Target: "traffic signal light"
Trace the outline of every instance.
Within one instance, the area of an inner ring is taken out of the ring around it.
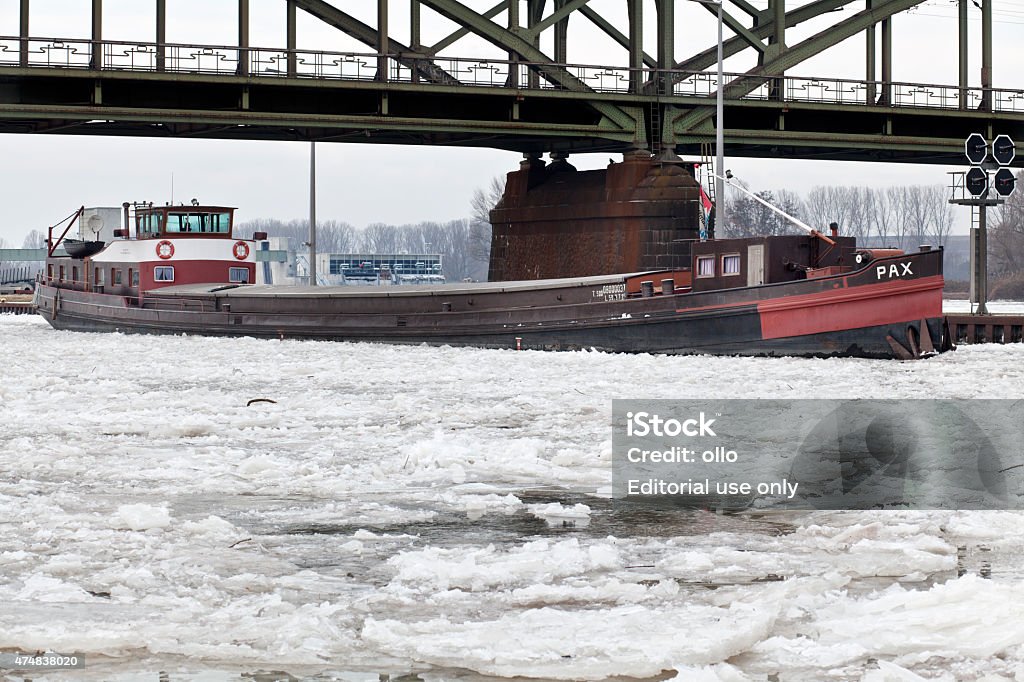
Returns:
[[[995,174],[993,182],[996,192],[1001,196],[1009,196],[1014,191],[1016,179],[1012,171],[1008,168],[1001,168]]]
[[[988,189],[988,175],[981,167],[972,167],[966,174],[965,181],[966,189],[974,196],[981,196],[987,193]]]
[[[992,145],[992,155],[996,162],[1001,166],[1007,166],[1011,164],[1015,157],[1015,145],[1013,140],[1008,135],[1002,134],[995,138]]]
[[[986,158],[988,154],[988,144],[984,137],[978,133],[973,133],[967,139],[965,143],[965,152],[968,159],[972,164],[977,165],[981,164]]]

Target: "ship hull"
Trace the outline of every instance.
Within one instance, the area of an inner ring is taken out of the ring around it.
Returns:
[[[880,260],[858,271],[832,277],[697,293],[625,297],[615,279],[603,278],[426,289],[369,290],[349,288],[306,290],[266,287],[191,286],[150,292],[139,305],[127,297],[69,290],[41,283],[36,292],[40,313],[57,329],[103,332],[192,334],[464,346],[511,349],[566,350],[588,349],[631,353],[833,356],[907,359],[943,349],[947,342],[941,315],[941,252],[924,252]]]

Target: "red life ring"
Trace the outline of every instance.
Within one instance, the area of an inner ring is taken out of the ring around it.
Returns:
[[[243,241],[238,241],[233,245],[232,252],[235,258],[239,260],[244,260],[248,257],[250,250],[248,244]]]
[[[174,255],[175,249],[173,243],[168,240],[162,240],[156,244],[156,253],[160,259],[169,259]]]

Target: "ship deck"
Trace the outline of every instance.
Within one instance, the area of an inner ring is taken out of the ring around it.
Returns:
[[[381,286],[359,285],[308,286],[288,285],[250,285],[196,284],[168,286],[148,292],[146,296],[173,297],[191,297],[210,295],[229,297],[336,298],[361,297],[392,297],[521,292],[566,288],[589,287],[624,283],[627,279],[648,275],[656,275],[664,271],[621,274],[513,282],[480,282],[464,283]]]

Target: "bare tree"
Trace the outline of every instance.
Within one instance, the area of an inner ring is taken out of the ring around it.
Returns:
[[[490,220],[490,211],[496,207],[504,195],[506,180],[502,177],[494,176],[487,188],[479,188],[475,190],[471,203],[470,235],[471,253],[474,258],[484,263],[489,262],[492,228]]]
[[[830,223],[836,222],[845,228],[849,223],[849,215],[851,211],[851,203],[850,188],[838,186],[816,186],[809,191],[805,201],[807,209],[807,222],[814,228],[824,232]]]
[[[913,211],[908,195],[909,188],[905,186],[894,186],[886,189],[886,195],[891,211],[891,215],[889,237],[894,245],[898,248],[904,248],[908,235],[912,233],[914,229]]]
[[[740,192],[734,192],[728,198],[727,221],[720,234],[725,237],[768,236],[795,233],[799,230],[783,217],[760,202]],[[764,201],[799,219],[804,210],[802,202],[795,193],[785,190],[775,192],[765,191],[754,193]]]
[[[317,243],[318,251],[325,253],[348,253],[354,251],[357,243],[356,229],[350,224],[333,220],[323,222],[317,221]]]
[[[955,220],[955,215],[952,207],[948,202],[947,189],[941,185],[933,185],[925,188],[929,210],[926,233],[926,237],[933,240],[936,246],[944,246],[951,231]]]
[[[991,226],[988,232],[988,248],[991,259],[992,270],[1008,273],[1018,273],[1024,271],[1024,190],[1018,188],[997,211],[993,212]],[[1024,170],[1017,172],[1016,179],[1018,186],[1024,185]]]
[[[402,252],[405,241],[399,227],[382,223],[373,223],[365,228],[360,235],[360,242],[361,250],[370,253],[384,254]]]
[[[808,219],[811,226],[823,231],[833,222],[837,223],[842,234],[863,239],[871,234],[873,219],[872,212],[873,190],[866,187],[818,186],[810,191],[806,200]]]
[[[46,244],[46,236],[40,229],[33,229],[24,237],[22,248],[27,249],[35,249],[44,248]]]
[[[882,246],[888,246],[895,232],[895,213],[891,190],[873,189],[867,189],[865,193],[865,218],[867,226],[864,236],[876,238]]]

